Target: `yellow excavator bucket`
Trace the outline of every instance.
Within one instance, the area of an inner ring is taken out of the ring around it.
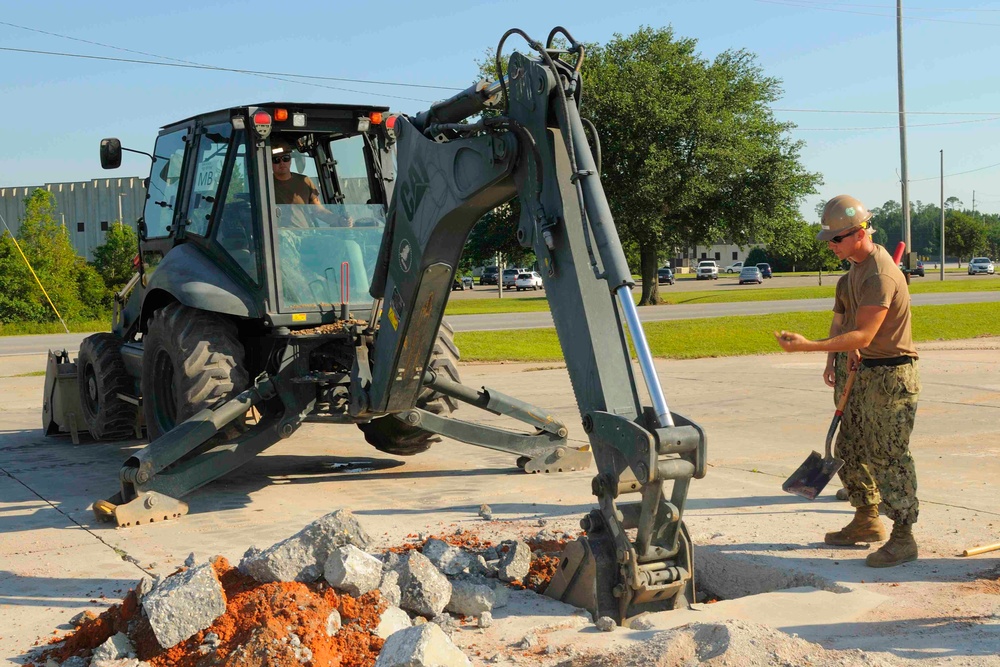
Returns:
[[[80,444],[79,433],[87,430],[81,407],[76,362],[70,362],[68,350],[49,351],[48,353],[44,390],[43,413],[43,428],[45,435],[71,434],[73,444]]]

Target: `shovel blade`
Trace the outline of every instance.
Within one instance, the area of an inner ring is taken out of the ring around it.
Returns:
[[[801,496],[813,501],[844,464],[843,460],[839,458],[831,458],[825,459],[817,452],[813,451],[792,475],[782,484],[782,491]]]

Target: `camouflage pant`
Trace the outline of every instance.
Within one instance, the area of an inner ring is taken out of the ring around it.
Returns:
[[[839,474],[853,507],[885,503],[886,515],[895,522],[915,523],[918,516],[917,482],[914,463],[909,448],[909,438],[914,424],[920,387],[919,374],[915,363],[894,367],[860,367],[843,416],[836,442],[835,453],[846,462]]]

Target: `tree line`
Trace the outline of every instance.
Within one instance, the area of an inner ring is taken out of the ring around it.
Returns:
[[[94,261],[88,262],[76,253],[66,227],[57,221],[55,198],[51,192],[38,188],[25,198],[25,212],[15,239],[6,229],[0,237],[0,323],[23,322],[50,322],[58,320],[53,305],[65,321],[110,320],[114,293],[121,289],[133,273],[132,261],[138,250],[136,234],[132,228],[117,221],[109,226],[105,242],[94,250]]]

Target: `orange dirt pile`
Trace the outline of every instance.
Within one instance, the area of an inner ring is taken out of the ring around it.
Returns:
[[[226,593],[227,611],[205,630],[169,649],[163,649],[157,643],[148,619],[141,617],[129,633],[139,657],[157,667],[298,667],[304,665],[340,667],[357,667],[373,665],[385,641],[373,634],[385,606],[376,590],[357,598],[339,594],[325,584],[281,583],[261,584],[232,568],[224,558],[216,558],[214,566]],[[130,591],[122,605],[116,605],[68,637],[65,644],[43,656],[62,660],[71,655],[85,655],[117,631],[126,632],[130,621],[136,617],[135,593]],[[326,633],[327,619],[333,610],[339,611],[343,625],[333,638]],[[199,651],[210,633],[218,635],[219,643],[214,650]]]
[[[533,558],[530,565],[528,574],[525,578],[524,585],[540,594],[544,592],[557,569],[560,563],[560,558],[557,556],[550,556],[544,555]]]

